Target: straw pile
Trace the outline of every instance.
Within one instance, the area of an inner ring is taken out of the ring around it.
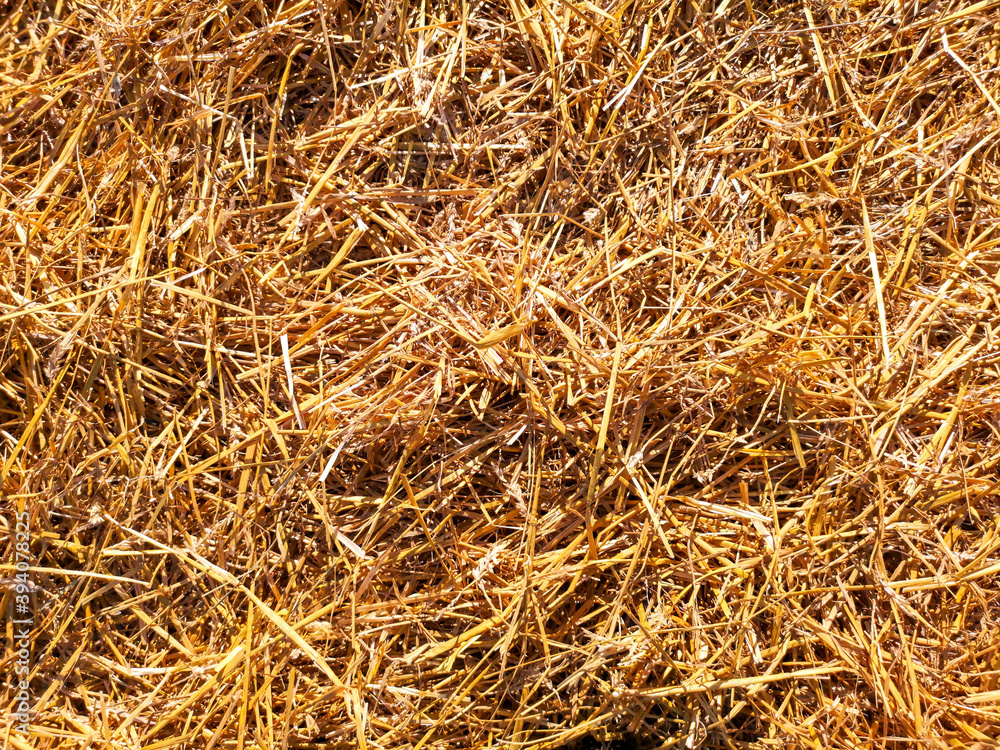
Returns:
[[[988,747],[1000,726],[998,319],[1000,186],[1000,2],[583,0],[349,0],[87,3],[7,0],[0,15],[0,431],[6,612],[12,612],[15,512],[30,512],[33,604],[31,734],[2,729],[11,748],[545,748],[623,746],[729,748]],[[12,625],[6,623],[5,707],[14,700]]]

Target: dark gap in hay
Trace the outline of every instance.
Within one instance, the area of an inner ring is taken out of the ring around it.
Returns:
[[[566,745],[562,750],[650,750],[654,745],[648,738],[644,739],[638,735],[628,734],[608,739],[599,739],[595,736],[589,735],[573,743]]]

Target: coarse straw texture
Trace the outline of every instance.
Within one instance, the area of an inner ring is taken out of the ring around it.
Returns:
[[[5,617],[14,610],[15,513],[30,514],[33,712],[29,735],[9,721],[0,730],[9,748],[351,748],[391,750],[564,748],[628,742],[660,748],[992,747],[1000,727],[1000,371],[1000,159],[1000,1],[518,0],[111,0],[0,0],[0,464]],[[15,635],[5,619],[4,711],[14,704]]]

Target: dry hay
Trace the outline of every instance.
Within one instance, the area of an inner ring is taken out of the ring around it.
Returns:
[[[988,746],[1000,714],[998,595],[998,189],[1000,2],[689,2],[678,0],[251,0],[239,3],[14,1],[0,3],[0,452],[6,529],[22,506],[31,516],[35,616],[31,736],[3,729],[8,748],[560,748],[624,735],[661,748]],[[14,533],[5,544],[5,611],[12,611]],[[13,677],[13,628],[8,620],[4,675]]]

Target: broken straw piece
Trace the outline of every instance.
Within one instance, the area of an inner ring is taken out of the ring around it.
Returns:
[[[294,390],[293,376],[289,354],[287,334],[282,334],[280,340],[287,381],[287,385],[292,407],[300,429],[305,430],[306,424],[298,406]]]

